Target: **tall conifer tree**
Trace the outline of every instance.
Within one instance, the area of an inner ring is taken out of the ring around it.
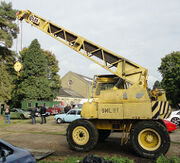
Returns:
[[[24,67],[22,73],[21,71],[20,83],[18,87],[19,87],[17,93],[19,96],[25,100],[48,100],[52,98],[53,98],[53,93],[49,86],[49,82],[47,70],[47,60],[45,56],[40,48],[40,45],[37,39],[35,39],[35,41],[34,39],[27,50],[26,49],[22,57],[23,67]]]

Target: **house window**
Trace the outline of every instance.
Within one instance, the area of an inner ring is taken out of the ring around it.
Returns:
[[[69,86],[71,86],[73,82],[72,80],[69,80],[68,83]]]

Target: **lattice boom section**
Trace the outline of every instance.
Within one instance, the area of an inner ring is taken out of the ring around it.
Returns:
[[[24,19],[29,23],[43,31],[59,41],[65,44],[73,49],[101,66],[116,75],[130,82],[131,83],[136,82],[133,80],[140,80],[141,76],[147,76],[143,74],[147,70],[140,66],[104,48],[90,41],[59,26],[51,22],[40,17],[29,11],[20,11],[19,15],[17,16],[19,20],[23,20]],[[139,77],[134,77],[137,75]],[[128,77],[131,76],[133,77]]]

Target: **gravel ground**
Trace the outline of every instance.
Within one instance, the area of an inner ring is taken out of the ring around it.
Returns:
[[[112,133],[110,137],[104,142],[97,145],[95,149],[89,152],[84,153],[80,152],[76,152],[69,149],[66,139],[66,129],[68,125],[66,122],[60,125],[55,123],[53,117],[48,117],[47,124],[40,124],[40,118],[37,119],[37,124],[33,125],[31,124],[31,120],[11,120],[11,125],[4,125],[0,117],[0,138],[8,142],[13,145],[27,149],[31,151],[54,151],[54,155],[63,157],[64,158],[71,156],[79,156],[83,157],[89,154],[97,154],[102,157],[107,155],[112,156],[114,155],[119,156],[127,157],[134,160],[134,162],[152,162],[152,160],[142,159],[144,158],[137,157],[128,144],[123,146],[119,145],[121,144],[120,138],[119,140],[120,134],[118,133]],[[170,133],[171,141],[172,141],[170,149],[166,155],[169,156],[176,155],[180,157],[180,130],[179,128],[176,132]]]

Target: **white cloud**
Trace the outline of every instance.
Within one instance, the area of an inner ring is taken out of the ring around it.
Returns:
[[[180,50],[180,39],[179,35],[180,31],[180,0],[175,0],[171,1],[167,0],[150,0],[152,1],[136,0],[132,1],[116,0],[107,1],[101,0],[75,0],[77,1],[55,0],[51,1],[37,0],[26,1],[22,0],[5,0],[8,2],[12,2],[14,8],[21,10],[21,9],[25,10],[28,9],[42,17],[68,29],[73,32],[86,38],[134,62],[148,69],[150,75],[159,78],[159,73],[156,68],[160,66],[161,60],[165,55],[174,51]],[[68,71],[71,71],[92,77],[95,74],[99,74],[103,72],[97,65],[97,67],[90,61],[71,50],[64,45],[50,37],[44,33],[26,23],[23,23],[23,45],[28,47],[32,40],[36,38],[38,39],[43,49],[52,51],[56,56],[59,61],[61,77]],[[152,77],[148,77],[150,81],[154,81]]]
[[[158,81],[162,81],[160,79],[155,77],[156,76],[150,75],[148,77],[148,87],[152,88],[156,80],[157,81],[158,79]]]

